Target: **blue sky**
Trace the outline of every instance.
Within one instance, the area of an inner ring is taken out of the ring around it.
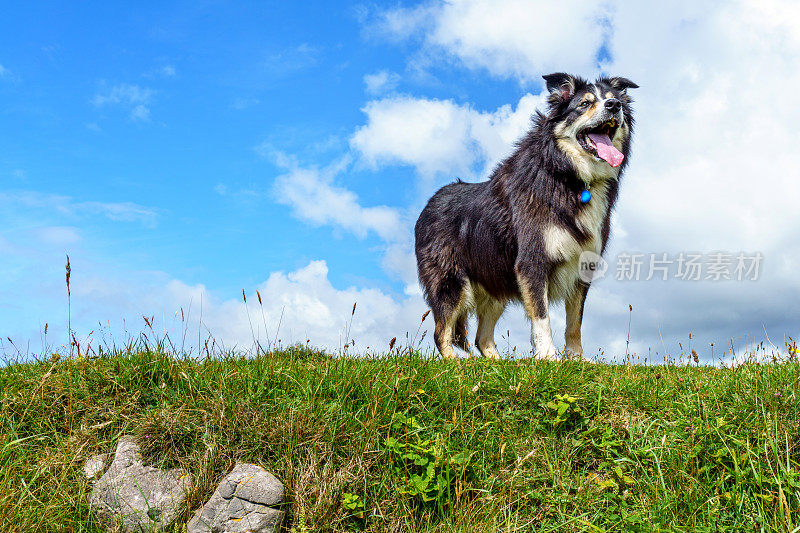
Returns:
[[[329,240],[329,232],[298,225],[285,208],[269,200],[269,184],[277,169],[255,149],[263,143],[314,162],[326,156],[308,145],[327,145],[329,151],[340,150],[348,132],[361,118],[359,107],[364,95],[363,75],[391,56],[383,46],[363,46],[355,10],[320,4],[291,12],[284,2],[246,5],[214,4],[197,7],[192,3],[164,8],[160,5],[128,10],[97,5],[40,6],[4,18],[3,66],[15,77],[0,86],[5,106],[2,132],[4,181],[12,187],[107,203],[133,202],[153,212],[146,223],[91,225],[91,244],[97,253],[110,254],[148,269],[165,270],[190,282],[203,282],[225,291],[239,290],[241,285],[255,282],[261,272],[299,266],[310,254],[309,244],[331,259],[343,275],[368,276],[375,266],[368,253],[350,254],[336,250],[358,246],[362,253],[369,248],[369,241]],[[354,181],[366,184],[361,195],[384,203],[403,192],[395,180],[373,188],[365,176],[354,176]],[[140,104],[145,111],[142,118],[133,115]],[[214,190],[230,190],[227,197]]]
[[[98,252],[136,262],[138,268],[164,270],[189,282],[203,282],[228,293],[260,280],[263,272],[300,267],[314,257],[325,256],[336,284],[368,281],[396,291],[398,284],[377,278],[378,257],[370,252],[375,239],[360,239],[298,224],[287,208],[270,200],[270,183],[278,171],[268,154],[271,150],[292,154],[305,164],[324,165],[347,148],[348,135],[364,120],[360,107],[366,102],[364,76],[378,71],[403,69],[403,53],[398,47],[365,37],[359,18],[364,8],[327,2],[297,4],[256,2],[140,6],[134,9],[96,5],[25,6],[3,21],[4,68],[10,71],[0,88],[6,106],[2,115],[3,173],[10,189],[30,190],[105,203],[132,202],[152,212],[145,224],[105,224],[89,227]],[[468,88],[454,75],[420,84],[409,80],[396,88],[423,86],[428,96],[481,103],[491,109],[523,94],[517,83],[480,83],[480,76],[459,76],[473,79]],[[353,171],[342,179],[366,202],[400,206],[410,201],[407,168]]]
[[[775,86],[792,86],[799,57],[793,5],[776,1],[765,9],[743,2],[701,11],[686,2],[659,14],[618,1],[584,7],[508,0],[496,3],[467,0],[380,5],[336,2],[140,3],[133,7],[102,3],[29,3],[10,6],[0,22],[0,250],[0,330],[5,354],[41,349],[40,330],[48,322],[53,344],[64,343],[66,306],[63,282],[65,253],[71,256],[74,328],[82,339],[98,338],[99,324],[120,337],[142,329],[141,315],[157,315],[163,331],[181,330],[175,312],[205,301],[204,325],[228,345],[246,346],[253,338],[239,294],[259,290],[270,300],[263,323],[267,335],[284,314],[283,336],[332,348],[339,346],[353,300],[363,308],[354,318],[359,347],[378,346],[411,330],[425,308],[416,285],[410,242],[414,219],[429,194],[455,177],[479,181],[510,149],[545,96],[539,76],[558,69],[591,77],[603,72],[629,76],[643,86],[637,93],[638,138],[615,221],[619,225],[610,252],[763,251],[766,271],[757,285],[609,283],[590,296],[587,313],[588,345],[618,353],[627,334],[627,304],[634,304],[634,343],[642,354],[655,345],[673,353],[690,332],[705,345],[772,336],[782,342],[799,319],[798,288],[790,267],[798,257],[794,216],[770,190],[795,191],[792,163],[781,154],[794,149],[793,110],[780,116],[750,104],[743,112],[738,98],[758,95],[765,78]],[[514,345],[527,346],[527,328],[520,309],[512,309],[501,326],[514,331]],[[759,162],[736,160],[747,149],[766,155]],[[734,125],[749,119],[751,139],[738,136]],[[786,146],[764,140],[775,131],[786,131]],[[750,176],[763,173],[773,175],[755,191]],[[554,317],[554,338],[562,323]]]

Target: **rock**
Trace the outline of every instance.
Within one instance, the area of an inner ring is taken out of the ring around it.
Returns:
[[[105,470],[109,459],[108,454],[97,454],[87,459],[83,467],[83,471],[87,479],[91,480],[101,475]]]
[[[90,508],[105,522],[119,526],[125,532],[150,532],[163,529],[173,522],[185,506],[187,489],[190,479],[188,474],[182,469],[165,470],[143,465],[140,448],[131,437],[122,437],[119,442],[112,462],[108,470],[97,482],[89,497]]]
[[[209,500],[194,516],[188,523],[188,533],[272,533],[279,530],[284,512],[274,508],[284,501],[284,486],[278,479],[258,465],[241,463],[237,463],[229,474],[222,480]]]

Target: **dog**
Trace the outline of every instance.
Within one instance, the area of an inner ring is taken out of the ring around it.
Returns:
[[[634,123],[628,90],[639,86],[624,77],[601,77],[593,83],[563,72],[543,76],[549,91],[547,115],[538,111],[533,117],[533,128],[517,143],[515,152],[497,166],[487,182],[467,183],[460,180],[440,188],[430,199],[415,224],[415,251],[420,281],[435,320],[434,342],[443,357],[456,357],[453,345],[470,353],[466,321],[471,312],[477,315],[476,347],[484,357],[500,358],[494,339],[494,327],[510,302],[521,302],[531,323],[531,341],[536,358],[557,360],[559,355],[553,342],[548,311],[550,303],[564,300],[566,311],[565,353],[570,357],[582,358],[581,329],[585,299],[590,285],[579,277],[579,256],[586,250],[602,255],[610,236],[610,215],[617,199],[620,179],[629,158]]]

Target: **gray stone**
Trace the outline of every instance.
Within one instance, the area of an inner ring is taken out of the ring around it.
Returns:
[[[83,467],[83,472],[87,479],[91,480],[101,475],[105,470],[108,464],[109,457],[108,454],[97,454],[87,459]]]
[[[118,526],[125,532],[153,532],[165,528],[175,520],[185,505],[190,476],[183,469],[163,470],[143,464],[140,448],[131,437],[122,437],[119,442],[112,462],[108,470],[97,482],[89,497],[90,508],[105,522]]]
[[[232,470],[221,482],[207,503],[200,509],[188,523],[188,533],[272,533],[279,530],[284,512],[274,508],[284,501],[284,487],[278,479],[258,465],[241,463],[237,463]]]

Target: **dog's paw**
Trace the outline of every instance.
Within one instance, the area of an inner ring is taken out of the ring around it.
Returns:
[[[495,345],[491,345],[482,347],[478,346],[480,353],[485,357],[493,359],[500,359],[501,357]]]
[[[455,351],[451,346],[446,347],[440,351],[441,354],[444,359],[457,360],[458,362],[459,358],[458,355]]]
[[[565,352],[566,358],[570,359],[579,360],[583,360],[583,350],[580,345],[574,346],[567,345]]]
[[[554,345],[550,344],[540,347],[535,347],[535,357],[536,359],[552,361],[559,361],[559,355]]]

